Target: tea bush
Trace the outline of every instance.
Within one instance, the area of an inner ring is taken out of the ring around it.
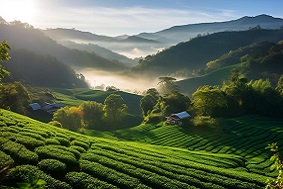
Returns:
[[[38,160],[38,155],[34,152],[29,150],[23,145],[12,141],[8,141],[2,145],[2,150],[6,153],[12,157],[17,164],[28,164],[26,163],[33,164],[37,164]]]
[[[64,149],[64,146],[50,145],[45,145],[47,146],[42,146],[35,149],[35,151],[38,155],[40,159],[56,159],[64,163],[66,163],[67,166],[72,166],[77,165],[77,160],[74,154],[68,151],[66,147]],[[61,148],[58,148],[59,147]]]
[[[45,160],[41,160],[38,164],[39,165],[37,165],[39,169],[49,174],[53,175],[64,174],[66,170],[66,164],[59,161],[60,160],[50,159],[43,159]]]
[[[28,182],[28,176],[31,175],[34,177],[37,177],[47,182],[46,187],[46,188],[51,189],[72,189],[70,185],[66,183],[56,179],[46,174],[35,166],[29,165],[21,165],[10,169],[7,173],[7,174],[3,182],[4,183],[8,186],[14,186],[15,188],[16,183],[24,182]]]

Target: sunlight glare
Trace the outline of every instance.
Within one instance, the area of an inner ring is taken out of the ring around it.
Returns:
[[[4,19],[9,22],[17,20],[31,24],[35,15],[36,11],[34,0],[0,0],[0,16]]]

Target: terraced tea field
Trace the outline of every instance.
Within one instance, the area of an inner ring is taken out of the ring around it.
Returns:
[[[0,148],[0,168],[7,164],[12,165],[5,175],[1,174],[0,187],[8,186],[15,187],[18,182],[27,181],[29,174],[34,174],[47,182],[46,188],[73,188],[77,189],[94,188],[177,188],[264,188],[267,177],[264,173],[265,168],[269,165],[268,161],[262,161],[263,157],[268,158],[268,153],[264,152],[265,143],[274,138],[279,141],[281,131],[278,125],[280,120],[274,120],[274,127],[267,125],[266,130],[257,135],[265,137],[267,130],[272,130],[269,138],[263,141],[258,141],[259,145],[252,148],[248,141],[257,141],[251,135],[257,131],[250,130],[249,136],[238,136],[242,133],[241,124],[235,120],[227,120],[232,125],[220,134],[226,136],[235,135],[229,141],[227,136],[222,139],[215,137],[215,141],[211,141],[213,133],[206,135],[193,135],[183,132],[181,128],[164,126],[153,128],[153,126],[141,126],[131,129],[138,131],[135,136],[142,136],[142,133],[149,133],[142,139],[143,143],[133,142],[86,136],[35,121],[26,117],[6,111],[0,109]],[[246,142],[235,141],[237,137],[247,138]],[[122,135],[130,134],[129,129],[117,134]],[[255,169],[248,166],[253,164],[250,159],[247,165],[247,158],[253,159]],[[217,141],[223,141],[220,146]],[[154,145],[143,142],[156,143]],[[231,142],[225,146],[225,142]],[[253,169],[258,171],[249,171]]]
[[[216,129],[210,129],[203,132],[203,128],[195,128],[188,126],[178,127],[180,126],[162,125],[157,126],[153,125],[140,125],[140,126],[125,130],[116,131],[115,135],[117,138],[158,145],[175,147],[188,149],[194,151],[200,151],[209,152],[217,154],[228,154],[240,156],[243,162],[243,166],[247,171],[270,176],[274,176],[274,173],[270,173],[270,167],[271,163],[269,160],[271,153],[264,148],[270,143],[277,142],[279,147],[283,147],[283,119],[274,119],[256,116],[245,116],[245,117],[223,120],[222,126]]]

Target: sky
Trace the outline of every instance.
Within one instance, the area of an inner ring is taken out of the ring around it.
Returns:
[[[64,28],[81,30],[101,35],[113,36],[138,34],[144,32],[155,32],[172,27],[172,26],[198,23],[219,22],[238,19],[244,16],[254,16],[262,14],[267,14],[279,18],[283,18],[283,0],[204,0],[0,0],[0,16],[8,22],[16,20],[23,22],[28,23],[36,28],[44,29],[49,28]]]

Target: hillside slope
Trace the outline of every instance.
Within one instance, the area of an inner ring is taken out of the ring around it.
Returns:
[[[187,41],[191,38],[195,37],[198,35],[203,35],[209,33],[214,33],[226,31],[240,31],[247,30],[254,27],[259,26],[264,29],[280,29],[281,26],[283,26],[283,19],[279,18],[275,18],[271,16],[262,14],[264,15],[260,15],[253,17],[249,17],[247,16],[234,20],[223,22],[204,23],[175,26],[164,30],[153,33],[144,33],[137,35],[139,36],[148,39],[156,40],[161,41],[165,43],[173,45],[178,43]]]
[[[141,74],[145,74],[149,77],[151,76],[168,75],[185,68],[191,71],[205,68],[206,64],[210,61],[218,58],[222,55],[232,50],[235,50],[241,47],[249,45],[253,43],[265,41],[276,42],[282,39],[283,34],[283,30],[259,30],[254,30],[235,32],[223,32],[195,38],[186,43],[182,43],[160,52],[155,55],[145,57],[139,64],[139,65],[131,69],[131,75]]]
[[[282,129],[283,119],[275,119],[257,116],[243,116],[245,117],[232,118],[223,120],[218,128],[195,127],[188,125],[182,126],[161,124],[157,125],[145,124],[132,128],[123,130],[119,130],[112,133],[116,138],[121,139],[157,145],[175,147],[188,149],[197,152],[208,152],[217,154],[236,155],[242,157],[243,164],[242,168],[249,171],[263,175],[274,175],[275,173],[270,172],[270,166],[272,163],[269,159],[270,155],[270,151],[264,148],[270,143],[275,142],[279,145],[279,149],[283,149],[283,127]],[[112,136],[109,133],[108,136]]]
[[[6,82],[21,81],[28,85],[44,87],[54,87],[71,88],[76,87],[87,88],[88,86],[84,78],[79,78],[75,71],[68,66],[60,62],[55,58],[49,55],[39,55],[23,49],[18,50],[16,49],[11,51],[10,55],[12,58],[6,63],[4,63],[4,68],[10,72],[10,76],[6,76],[3,81]]]
[[[123,64],[103,58],[93,53],[86,52],[68,48],[60,45],[45,35],[44,35],[42,31],[33,28],[32,26],[18,22],[13,23],[0,23],[0,41],[7,40],[12,50],[19,49],[24,49],[35,53],[41,55],[50,55],[55,57],[61,62],[65,64],[70,66],[83,67],[90,67],[104,70],[113,71],[120,71],[126,68]]]
[[[220,86],[224,83],[223,82],[228,80],[231,74],[231,70],[236,69],[240,70],[242,68],[241,65],[242,64],[234,64],[236,65],[227,66],[216,70],[201,76],[195,77],[190,78],[177,81],[176,83],[179,87],[181,92],[186,94],[191,95],[198,89],[198,87],[206,85],[215,86],[217,85]]]
[[[268,177],[255,173],[248,173],[244,166],[244,159],[240,156],[191,151],[183,149],[142,144],[133,142],[124,142],[94,137],[90,137],[58,128],[32,120],[23,116],[6,111],[0,109],[0,128],[1,132],[0,137],[0,168],[7,164],[11,166],[5,177],[1,177],[1,187],[6,186],[15,186],[19,182],[27,182],[29,174],[35,175],[47,182],[46,187],[50,189],[65,189],[74,188],[78,189],[87,188],[166,188],[170,189],[175,188],[236,188],[261,188],[265,185],[265,181]]]

